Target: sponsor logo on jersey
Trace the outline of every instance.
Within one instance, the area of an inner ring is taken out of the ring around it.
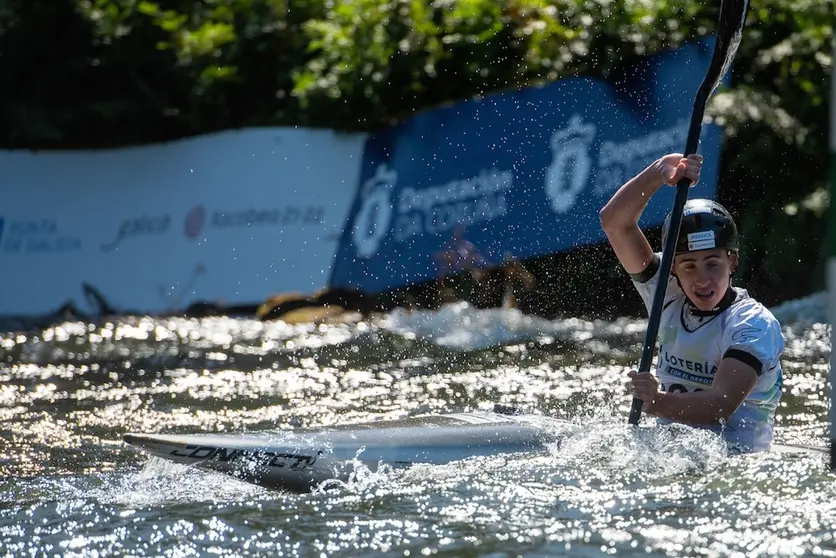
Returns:
[[[682,371],[686,370],[698,374],[708,376],[713,376],[717,370],[717,366],[708,362],[704,362],[694,361],[682,358],[664,351],[662,354],[662,360],[668,365],[670,370],[675,367]],[[707,381],[711,383],[711,377]]]
[[[712,377],[699,376],[674,367],[668,366],[665,372],[670,376],[676,377],[688,382],[709,385],[714,381]]]

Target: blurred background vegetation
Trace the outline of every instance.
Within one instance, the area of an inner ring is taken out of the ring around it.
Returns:
[[[220,130],[252,126],[304,126],[369,131],[423,109],[498,91],[579,75],[602,77],[636,57],[671,48],[714,32],[719,2],[689,0],[215,0],[0,0],[0,148],[63,149],[109,147],[162,141]],[[826,226],[828,154],[827,146],[833,4],[825,0],[760,0],[753,5],[732,76],[732,87],[714,97],[708,115],[726,128],[718,199],[737,215],[744,236],[743,265],[737,277],[768,305],[823,289]],[[592,247],[532,263],[553,300],[563,301],[562,310],[588,312],[624,302],[610,292],[612,278],[627,283],[609,252]],[[571,287],[567,286],[567,274],[580,275]],[[597,262],[583,256],[591,249]]]

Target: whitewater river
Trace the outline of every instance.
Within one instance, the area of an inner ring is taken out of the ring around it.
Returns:
[[[663,435],[637,446],[625,424],[630,401],[623,391],[624,374],[638,359],[645,322],[528,319],[511,310],[479,311],[455,304],[439,312],[393,313],[370,322],[345,325],[292,325],[220,318],[200,320],[132,320],[96,325],[70,323],[36,334],[4,334],[0,347],[0,556],[490,556],[836,556],[836,480],[824,457],[771,454],[728,457],[723,446],[697,432]],[[267,490],[229,478],[151,459],[120,442],[124,432],[234,432],[400,418],[422,413],[490,409],[497,401],[584,424],[563,451],[540,455],[480,457],[443,466],[372,472],[360,468],[347,484],[300,495]],[[786,311],[785,394],[779,415],[778,442],[825,445],[830,327],[818,322],[813,302]]]

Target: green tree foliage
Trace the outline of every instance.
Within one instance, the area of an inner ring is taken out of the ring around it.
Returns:
[[[0,13],[0,71],[6,85],[2,92],[2,147],[45,148],[100,147],[155,142],[234,127],[293,123],[299,120],[298,102],[291,96],[294,69],[308,63],[308,42],[303,27],[310,19],[324,17],[323,2],[300,0],[245,0],[211,1],[186,0],[158,3],[142,0],[4,0]]]
[[[605,76],[636,55],[655,52],[710,31],[716,14],[681,7],[673,8],[667,3],[563,0],[548,2],[540,0],[463,0],[428,3],[422,0],[335,0],[326,20],[311,20],[304,30],[311,39],[310,48],[315,57],[295,73],[296,85],[294,91],[311,118],[310,124],[366,128],[377,126],[424,108],[510,88],[516,88],[577,75]],[[682,19],[690,22],[687,28],[680,25]]]
[[[5,86],[0,94],[0,148],[85,148],[156,142],[223,129],[261,125],[310,126],[369,131],[420,110],[491,93],[578,75],[607,77],[635,57],[654,53],[714,33],[719,2],[646,0],[174,0],[3,0],[0,4],[0,70]],[[819,0],[761,0],[754,4],[733,73],[733,86],[715,97],[708,114],[726,127],[726,137],[719,197],[739,216],[746,242],[740,275],[768,300],[797,296],[821,286],[820,253],[825,234],[828,98],[833,12],[832,3]]]

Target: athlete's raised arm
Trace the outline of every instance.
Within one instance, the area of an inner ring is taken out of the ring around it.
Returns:
[[[615,253],[625,270],[631,274],[637,274],[645,270],[652,260],[653,251],[644,234],[638,226],[638,221],[651,196],[665,183],[674,185],[683,178],[690,178],[692,185],[698,183],[703,159],[702,155],[694,154],[684,159],[681,154],[669,154],[655,161],[640,173],[622,186],[599,212],[602,227]]]

